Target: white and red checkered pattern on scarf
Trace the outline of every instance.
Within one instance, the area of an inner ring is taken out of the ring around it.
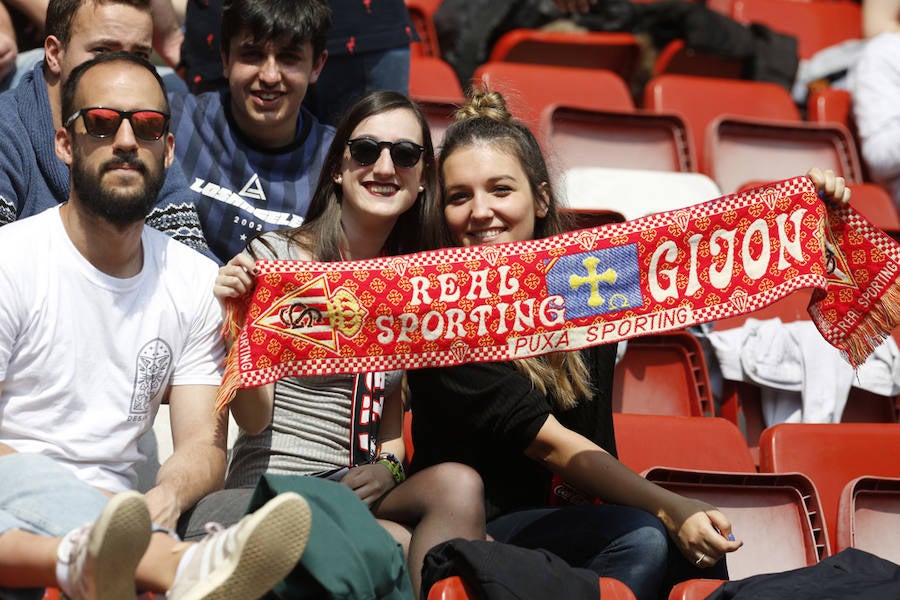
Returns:
[[[809,178],[797,177],[687,208],[617,224],[516,243],[441,250],[410,255],[344,262],[261,261],[254,295],[233,306],[226,330],[240,331],[229,355],[225,379],[219,395],[219,408],[229,402],[237,388],[262,385],[289,376],[411,369],[479,361],[505,361],[617,341],[649,333],[680,328],[757,310],[800,288],[816,288],[810,314],[827,341],[843,351],[854,366],[862,361],[900,322],[900,247],[849,207],[826,210]]]

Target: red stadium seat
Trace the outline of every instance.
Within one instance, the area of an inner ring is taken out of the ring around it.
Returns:
[[[415,100],[462,102],[464,98],[464,94],[456,74],[450,65],[439,58],[429,57],[417,57],[413,56],[410,62],[409,93],[410,97]]]
[[[434,57],[438,59],[441,55],[433,17],[442,0],[404,0],[412,22],[422,42],[411,44],[411,51],[413,55]]]
[[[847,483],[859,476],[900,477],[900,461],[896,460],[900,452],[900,425],[879,423],[805,424],[788,424],[784,423],[765,429],[760,439],[760,471],[772,473],[802,472],[813,480],[820,494],[831,539],[836,539],[836,528],[840,498]]]
[[[701,170],[705,162],[705,142],[707,129],[713,120],[723,115],[801,122],[800,114],[789,92],[776,84],[763,82],[722,79],[709,77],[695,77],[683,75],[661,75],[650,80],[644,90],[644,107],[655,112],[679,114],[686,122],[693,137],[693,144]]]
[[[621,462],[638,473],[643,473],[655,467],[712,471],[743,472],[756,472],[756,466],[740,430],[727,420],[716,417],[689,417],[614,413],[614,426],[618,455]]]
[[[724,583],[719,580],[697,579],[685,581],[675,585],[668,596],[668,600],[704,600]]]
[[[664,74],[673,74],[708,77],[717,77],[731,79],[741,79],[744,67],[743,61],[726,59],[714,55],[703,53],[687,48],[682,39],[675,39],[667,44],[659,53],[654,61],[652,72],[653,76],[658,76]]]
[[[438,151],[445,131],[453,121],[454,114],[458,108],[458,103],[447,101],[420,99],[415,99],[429,126],[436,151]]]
[[[613,408],[615,412],[688,416],[702,416],[699,399],[687,352],[680,346],[673,344],[647,346],[637,343],[629,343],[624,356],[616,366],[613,387]]]
[[[811,122],[824,123],[838,123],[851,129],[852,117],[852,100],[850,92],[846,90],[829,87],[811,92],[807,99],[807,120]]]
[[[637,71],[641,55],[641,47],[634,35],[628,33],[582,32],[575,33],[532,29],[517,29],[508,32],[501,36],[494,45],[489,58],[490,62],[517,62],[594,69],[601,69],[615,72],[625,80],[630,81]]]
[[[595,110],[629,111],[634,110],[633,99],[624,81],[617,75],[610,71],[507,62],[490,62],[480,66],[475,73],[474,82],[487,81],[490,88],[503,94],[512,113],[526,123],[537,134],[542,112],[550,104],[563,104],[576,108]]]
[[[624,355],[615,368],[612,399],[614,412],[666,415],[699,416],[713,413],[712,398],[710,393],[709,377],[703,353],[698,341],[690,333],[682,331],[644,336],[630,340]]]
[[[562,170],[583,166],[643,169],[658,171],[688,172],[696,170],[693,147],[684,121],[679,116],[632,111],[615,111],[589,110],[560,105],[551,105],[545,108],[541,116],[541,128],[547,147]]]
[[[806,60],[822,49],[850,40],[863,38],[860,4],[849,0],[836,0],[824,2],[814,1],[810,2],[787,0],[734,0],[732,8],[732,17],[737,21],[744,24],[757,23],[765,25],[776,31],[797,37],[799,58]]]
[[[478,597],[459,576],[453,576],[439,581],[433,585],[428,594],[428,600],[474,600]],[[635,596],[625,584],[615,579],[599,577],[600,597],[604,600],[634,600]]]
[[[412,411],[408,409],[404,411],[403,432],[403,436],[405,455],[404,466],[408,467],[412,459],[414,451],[414,447],[412,437]]]
[[[849,186],[851,190],[851,197],[850,204],[871,223],[896,239],[900,239],[900,216],[889,193],[882,187],[873,183],[857,183]]]
[[[836,551],[851,547],[861,549],[896,563],[900,564],[900,538],[896,534],[900,529],[900,478],[859,477],[847,483],[840,499],[836,539]]]
[[[862,182],[861,164],[855,142],[849,130],[840,124],[793,122],[726,116],[718,116],[708,125],[702,170],[715,180],[724,193],[735,193],[748,182],[781,180],[806,173],[811,165],[831,169],[851,183]]]
[[[734,536],[745,543],[740,549],[726,556],[730,579],[740,579],[758,574],[778,572],[815,564],[824,557],[829,555],[827,539],[816,489],[808,478],[799,473],[787,474],[729,473],[702,472],[657,468],[645,473],[648,479],[683,496],[699,499],[719,508],[730,520]]]

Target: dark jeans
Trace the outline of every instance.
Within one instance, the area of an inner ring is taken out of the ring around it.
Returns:
[[[654,600],[667,597],[670,587],[679,581],[692,578],[728,579],[724,560],[712,567],[701,570],[686,560],[671,541],[664,526],[656,517],[640,509],[613,505],[581,505],[568,507],[523,510],[505,515],[488,522],[487,531],[496,540],[531,549],[542,548],[555,554],[567,561],[572,566],[590,569],[600,576],[618,579],[627,585],[639,600]]]

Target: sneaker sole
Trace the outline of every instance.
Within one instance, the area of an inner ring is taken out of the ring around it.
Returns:
[[[135,570],[145,552],[150,540],[152,523],[143,495],[136,492],[123,492],[111,498],[92,528],[88,542],[88,553],[95,558],[96,600],[120,600],[135,597]]]
[[[311,512],[307,501],[296,493],[288,492],[276,496],[248,518],[249,522],[243,526],[247,531],[233,555],[225,562],[210,573],[207,579],[191,588],[180,600],[255,600],[261,597],[293,570],[302,555],[307,543],[311,527]]]

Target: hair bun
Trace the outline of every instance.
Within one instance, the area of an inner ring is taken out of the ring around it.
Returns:
[[[482,89],[473,89],[468,96],[466,103],[455,112],[455,121],[461,121],[480,117],[502,122],[513,120],[513,117],[507,108],[506,103],[503,97],[499,92]]]

